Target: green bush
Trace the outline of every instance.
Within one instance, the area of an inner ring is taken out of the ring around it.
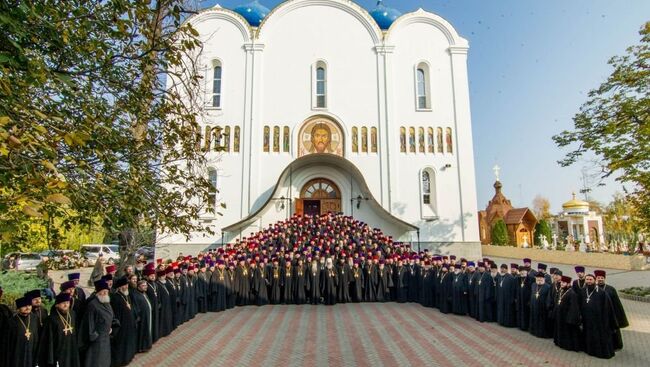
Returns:
[[[542,219],[535,225],[535,237],[534,242],[536,246],[541,247],[542,243],[540,240],[540,236],[544,236],[547,240],[550,245],[552,242],[552,231],[551,227],[547,221]]]
[[[28,273],[20,271],[6,271],[0,274],[0,284],[3,289],[3,295],[0,303],[8,305],[12,310],[15,309],[15,300],[22,297],[24,293],[34,289],[43,289],[47,287],[47,281],[37,277],[37,275],[33,273]],[[48,310],[53,302],[43,297],[43,304]]]
[[[507,229],[505,222],[501,219],[498,219],[494,224],[492,228],[491,235],[492,245],[503,246],[507,245],[509,241]]]
[[[626,288],[621,290],[621,292],[627,294],[635,296],[646,297],[650,297],[650,287],[632,287],[630,288]]]

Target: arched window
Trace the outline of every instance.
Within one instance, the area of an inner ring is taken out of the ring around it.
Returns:
[[[230,150],[230,134],[231,130],[230,126],[226,126],[224,130],[223,146],[223,150],[226,152],[229,152]]]
[[[447,153],[453,153],[453,146],[452,129],[448,127],[447,129],[446,127],[446,137]]]
[[[285,126],[283,129],[283,152],[287,153],[289,152],[290,144],[290,130],[288,126]]]
[[[239,126],[235,126],[234,131],[233,147],[233,151],[237,153],[240,151],[240,128]]]
[[[270,127],[268,126],[264,126],[263,135],[263,152],[269,152],[270,144]]]
[[[430,168],[424,168],[420,174],[420,186],[421,198],[420,202],[421,206],[421,214],[423,219],[432,219],[437,217],[437,206],[436,189],[435,172]]]
[[[406,153],[406,128],[404,127],[400,127],[400,152],[405,153]]]
[[[414,127],[410,127],[409,130],[409,150],[411,153],[415,153],[416,151],[416,144],[415,129]]]
[[[421,127],[419,128],[418,129],[418,140],[419,152],[421,153],[425,153],[425,136],[424,129],[425,128]]]
[[[217,194],[218,190],[217,189],[217,171],[213,168],[208,168],[208,180],[210,184],[210,187],[208,191],[207,210],[210,214],[216,212]]]
[[[378,140],[377,132],[377,128],[375,127],[371,127],[371,151],[372,153],[376,153],[377,151],[377,138]]]
[[[367,127],[363,126],[361,130],[361,148],[362,152],[367,153],[368,151],[368,131]]]
[[[434,134],[433,129],[434,128],[430,127],[428,129],[428,138],[427,145],[429,154],[430,153],[434,153]]]
[[[279,126],[275,126],[273,130],[273,152],[279,152],[280,150],[280,130]]]
[[[422,62],[417,65],[416,70],[415,76],[416,86],[416,108],[420,110],[425,110],[431,108],[430,96],[430,75],[428,63]]]
[[[442,153],[444,152],[443,143],[443,131],[441,127],[438,127],[437,130],[437,152]]]
[[[352,139],[351,137],[352,143],[352,152],[354,153],[358,153],[358,128],[356,127],[352,127]]]
[[[318,61],[315,65],[314,85],[315,85],[313,106],[316,108],[327,108],[327,69],[326,64],[322,61]]]
[[[212,97],[212,107],[221,108],[222,74],[222,66],[220,62],[215,62],[213,69],[213,74]]]

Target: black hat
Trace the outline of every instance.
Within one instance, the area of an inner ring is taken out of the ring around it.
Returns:
[[[23,307],[27,306],[31,306],[31,298],[23,297],[15,300],[16,307],[17,309]]]
[[[41,297],[41,292],[39,289],[35,289],[25,293],[23,298],[27,298],[31,301],[33,299]]]
[[[112,281],[113,279],[113,275],[109,273],[109,274],[104,275],[101,279],[105,281]]]
[[[99,292],[103,290],[109,290],[110,288],[105,280],[101,279],[95,282],[94,281],[95,291],[95,292]]]
[[[545,270],[547,269],[547,265],[542,263],[539,263],[537,268],[539,269],[537,270]]]
[[[61,293],[57,295],[55,299],[55,304],[59,304],[64,302],[68,302],[71,300],[71,296],[67,293]]]
[[[128,279],[125,275],[124,277],[121,277],[115,282],[114,287],[117,288],[124,286],[128,284]]]
[[[540,272],[537,272],[535,275],[536,278],[544,278],[545,276],[545,274]]]

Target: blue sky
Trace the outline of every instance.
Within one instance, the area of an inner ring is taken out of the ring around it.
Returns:
[[[650,0],[551,0],[539,1],[517,0],[387,0],[383,3],[406,13],[422,7],[447,19],[470,44],[469,73],[475,158],[479,209],[483,209],[492,196],[494,177],[492,167],[497,163],[501,168],[501,178],[505,193],[516,206],[529,206],[537,194],[550,198],[553,211],[560,211],[562,203],[570,198],[573,191],[578,192],[582,186],[582,169],[587,163],[564,168],[556,164],[566,151],[557,149],[550,137],[573,126],[572,117],[586,100],[588,91],[598,86],[612,72],[607,62],[612,55],[623,54],[627,47],[639,41],[638,31],[643,23],[650,20]],[[607,203],[615,192],[621,191],[621,185],[610,179],[601,187],[595,187],[590,194],[592,199]],[[247,1],[236,0],[202,1],[205,7],[217,4],[230,9]],[[373,9],[377,1],[357,0],[359,4],[368,9]],[[262,5],[272,8],[282,1],[277,0],[261,0]]]

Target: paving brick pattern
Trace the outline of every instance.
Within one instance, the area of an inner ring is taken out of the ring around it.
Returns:
[[[340,304],[333,306],[292,305],[246,306],[219,313],[200,314],[170,335],[158,341],[148,353],[137,355],[131,366],[362,366],[527,366],[647,366],[650,359],[650,307],[645,303],[623,300],[631,325],[623,331],[625,348],[610,360],[600,360],[581,353],[570,352],[557,348],[550,339],[540,339],[517,329],[507,329],[491,323],[479,323],[469,317],[442,314],[436,309],[422,307],[418,304],[376,303]]]

